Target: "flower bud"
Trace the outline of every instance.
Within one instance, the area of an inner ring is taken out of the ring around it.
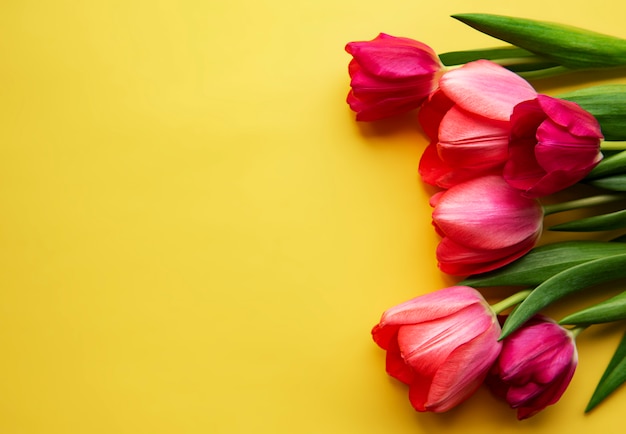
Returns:
[[[419,114],[419,122],[431,141],[420,161],[419,171],[424,182],[444,188],[449,188],[456,184],[485,174],[500,173],[507,158],[510,130],[510,117],[517,103],[536,97],[536,92],[530,84],[516,74],[490,61],[478,60],[467,64],[460,68],[445,73],[441,79],[439,88],[422,107]]]
[[[467,286],[453,286],[418,297],[387,310],[372,331],[374,341],[386,351],[386,368],[389,375],[409,385],[409,398],[416,411],[446,412],[471,396],[482,383],[500,351],[501,343],[497,340],[501,330],[495,314],[479,292]]]
[[[517,416],[520,420],[528,418],[558,401],[565,391],[573,376],[577,365],[577,352],[573,334],[547,317],[536,315],[524,325],[503,340],[502,350],[488,377],[486,382],[495,395],[505,400],[512,408],[517,409]]]
[[[538,95],[535,99],[522,102],[516,106],[511,117],[512,128],[509,149],[509,158],[504,168],[503,175],[508,183],[528,197],[542,197],[562,190],[573,185],[584,178],[601,160],[600,144],[603,137],[597,120],[589,113],[573,102],[562,100],[545,95]]]
[[[500,176],[491,175],[478,178],[456,185],[449,189],[435,194],[431,199],[433,224],[438,233],[443,237],[437,248],[436,253],[440,269],[446,273],[460,276],[487,272],[505,265],[524,255],[535,245],[542,231],[543,223],[543,210],[538,201],[524,197],[516,190],[508,185]]]
[[[428,96],[436,87],[443,68],[436,53],[428,46],[420,42],[408,38],[396,37],[381,33],[372,41],[351,42],[346,45],[346,51],[354,57],[348,66],[351,79],[351,89],[347,98],[348,105],[357,113],[356,120],[361,121],[373,121],[405,113],[419,107]]]

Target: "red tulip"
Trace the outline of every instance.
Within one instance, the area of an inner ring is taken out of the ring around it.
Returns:
[[[498,340],[501,330],[496,316],[479,292],[472,288],[463,286],[454,286],[418,297],[387,310],[372,331],[374,341],[386,351],[386,368],[389,375],[409,385],[409,399],[414,408],[419,411],[445,412],[469,398],[481,384],[499,353],[501,344]]]
[[[357,114],[356,119],[360,121],[372,121],[405,113],[419,107],[432,91],[436,88],[439,77],[443,71],[443,67],[436,53],[428,46],[420,42],[407,38],[396,37],[381,33],[372,41],[351,42],[346,45],[346,51],[354,57],[348,66],[351,79],[351,88],[346,101]]]
[[[504,168],[504,177],[510,185],[522,191],[529,197],[540,197],[554,193],[572,185],[583,179],[601,160],[600,144],[603,137],[598,121],[589,113],[575,103],[540,94],[535,98],[516,105],[511,118],[512,128],[509,159]]]
[[[543,222],[543,209],[537,200],[525,198],[516,190],[508,185],[500,176],[492,175],[478,178],[456,185],[449,189],[435,194],[431,199],[433,224],[439,234],[443,237],[437,248],[436,253],[440,269],[446,273],[460,276],[480,273],[492,270],[507,264],[527,253],[536,243],[541,234]]]
[[[445,188],[481,175],[499,172],[507,159],[510,128],[510,117],[515,106],[522,101],[535,98],[536,92],[529,83],[516,74],[490,61],[480,60],[466,64],[460,68],[445,73],[440,80],[439,88],[422,107],[419,114],[420,124],[432,141],[420,160],[420,174],[425,182]]]
[[[488,378],[487,383],[494,393],[505,400],[512,408],[517,409],[517,416],[519,420],[531,417],[546,407],[555,403],[560,399],[571,381],[577,366],[577,352],[573,334],[550,319],[537,314],[523,326],[504,339],[502,350]]]

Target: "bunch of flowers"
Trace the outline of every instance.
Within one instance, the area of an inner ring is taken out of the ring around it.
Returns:
[[[457,285],[425,294],[386,310],[371,332],[375,342],[386,351],[386,373],[408,385],[410,402],[417,411],[445,412],[468,399],[483,383],[516,410],[518,419],[526,419],[558,401],[568,387],[577,366],[576,336],[591,325],[626,320],[626,292],[582,309],[556,321],[541,311],[565,296],[626,277],[626,236],[619,236],[626,223],[626,139],[626,85],[591,86],[555,97],[538,93],[531,84],[532,79],[578,70],[626,66],[626,40],[554,23],[485,14],[462,14],[453,17],[478,30],[509,44],[503,47],[438,54],[426,44],[412,39],[381,34],[372,40],[348,43],[350,88],[347,101],[359,121],[375,121],[417,110],[416,120],[430,141],[420,159],[419,172],[423,181],[437,188],[431,199],[433,227],[442,238],[435,252],[441,272],[460,277]],[[591,410],[626,381],[626,334],[585,409]],[[541,244],[546,231],[619,233],[609,240],[587,238]],[[544,229],[546,215],[583,208],[594,214]],[[479,290],[491,287],[514,288],[510,296],[490,306]],[[573,200],[557,202],[557,194],[566,190],[580,195]]]

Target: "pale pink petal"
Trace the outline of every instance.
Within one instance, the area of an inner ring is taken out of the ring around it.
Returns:
[[[517,244],[502,249],[490,250],[479,250],[461,245],[446,237],[441,241],[437,247],[436,252],[439,267],[444,273],[457,276],[464,276],[482,273],[494,270],[512,262],[524,255],[534,247],[539,239],[540,234],[539,232]]]
[[[414,298],[391,308],[384,312],[378,327],[386,327],[410,324],[417,324],[449,316],[470,305],[484,303],[484,299],[480,293],[472,288],[464,286],[453,286],[441,290],[428,293]]]
[[[457,185],[448,190],[443,194],[433,212],[433,219],[441,230],[448,237],[468,247],[479,249],[500,249],[519,243],[541,229],[543,211],[541,207],[536,201],[522,197],[517,190],[513,189],[501,178],[497,176],[485,176]]]
[[[510,128],[509,122],[493,120],[481,117],[455,106],[448,111],[443,118],[440,125],[438,152],[441,159],[447,164],[453,167],[479,169],[489,168],[502,165],[507,160]]]
[[[473,304],[441,320],[430,323],[426,329],[423,325],[407,325],[400,327],[398,335],[398,342],[400,350],[406,363],[416,371],[422,372],[426,375],[434,375],[440,368],[443,362],[456,347],[474,339],[490,327],[493,321],[492,315],[488,314],[488,308],[482,304]]]
[[[447,411],[465,400],[474,393],[483,381],[499,353],[502,344],[497,341],[501,330],[494,318],[489,328],[476,338],[469,342],[456,348],[444,363],[433,379],[429,394],[429,399],[425,406],[429,411],[442,412]]]
[[[458,184],[483,176],[498,174],[501,169],[499,165],[490,168],[484,168],[480,167],[476,169],[465,167],[452,167],[445,163],[439,156],[437,143],[431,143],[425,150],[420,158],[419,167],[419,173],[423,181],[430,185],[448,189]],[[431,196],[431,206],[436,206]]]
[[[508,121],[515,105],[523,101],[535,98],[536,92],[530,84],[518,75],[495,63],[485,60],[479,60],[467,64],[457,69],[448,72],[440,79],[440,87],[450,99],[464,109],[494,120]]]

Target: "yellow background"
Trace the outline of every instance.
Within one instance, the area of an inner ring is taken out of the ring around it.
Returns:
[[[433,257],[437,239],[430,225],[429,193],[417,178],[417,163],[426,141],[411,117],[372,125],[358,125],[346,105],[348,56],[343,50],[347,41],[371,39],[380,31],[421,40],[440,52],[500,44],[448,17],[455,12],[487,12],[558,21],[624,37],[624,3],[609,1],[391,1],[171,0],[52,1],[3,0],[0,11],[0,434],[391,433],[615,433],[621,431],[626,391],[621,390],[587,417],[582,412],[624,328],[592,327],[579,337],[580,366],[563,400],[529,421],[518,423],[513,412],[482,389],[469,402],[445,415],[417,414],[409,406],[405,388],[384,374],[384,353],[371,342],[370,331],[384,309],[412,297],[455,282],[438,271]],[[546,93],[577,84],[571,78],[537,84]]]

